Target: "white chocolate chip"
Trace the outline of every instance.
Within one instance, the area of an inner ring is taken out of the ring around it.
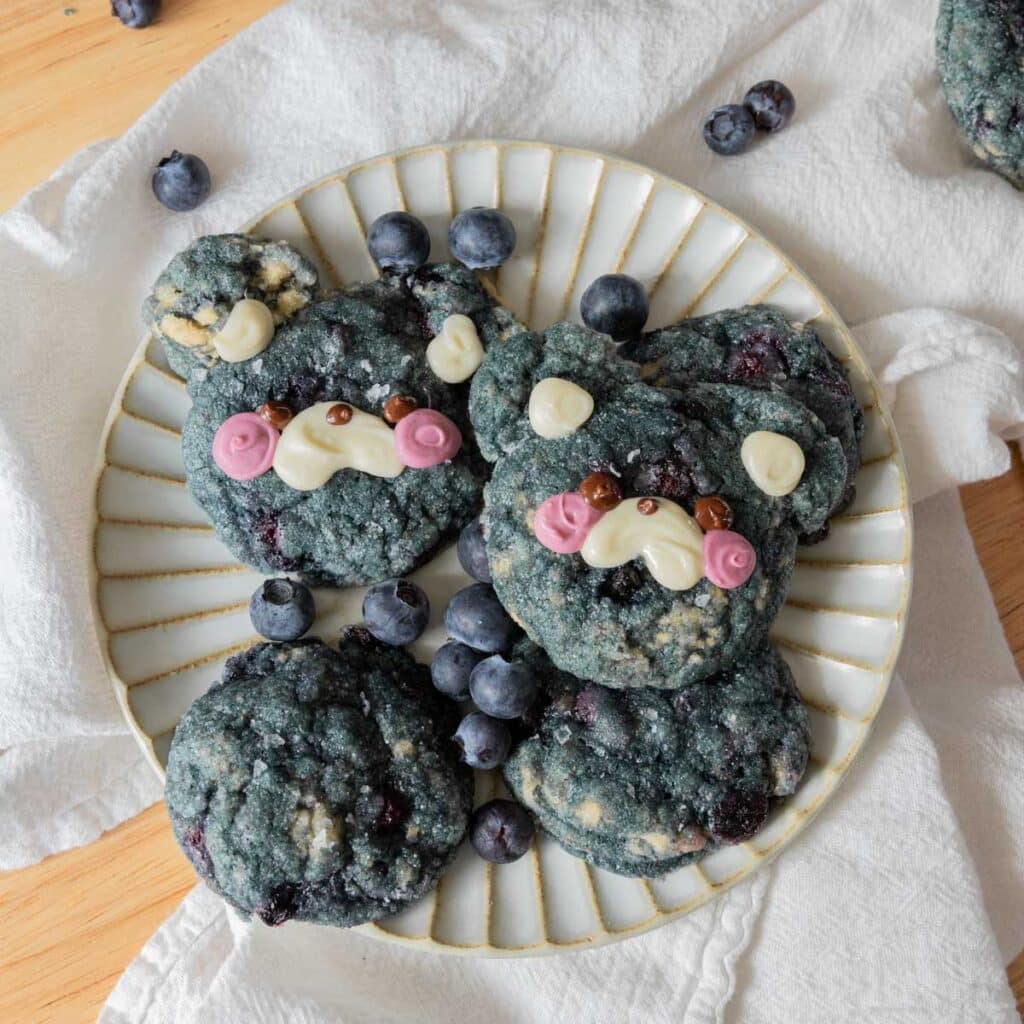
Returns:
[[[213,344],[219,356],[227,362],[239,362],[244,361],[262,352],[270,343],[273,338],[275,328],[273,314],[265,304],[256,299],[242,299],[234,305],[224,325],[213,337]]]
[[[447,383],[460,383],[470,378],[480,366],[484,353],[475,325],[469,317],[461,314],[453,314],[444,321],[441,332],[428,344],[425,353],[428,364],[435,375]]]
[[[172,314],[167,314],[162,317],[159,323],[159,330],[167,337],[181,345],[190,348],[201,347],[207,344],[208,338],[207,332],[187,318]]]
[[[590,418],[594,408],[593,398],[587,391],[570,381],[555,377],[541,379],[533,388],[529,399],[528,414],[531,426],[539,436],[552,439],[571,435]]]
[[[350,468],[383,478],[396,478],[405,468],[395,452],[393,432],[381,418],[353,409],[352,417],[346,424],[332,424],[327,421],[327,411],[338,402],[321,402],[307,408],[294,417],[285,427],[278,442],[272,467],[287,485],[301,491],[313,490],[323,485],[339,470]]]
[[[805,457],[799,445],[789,437],[771,431],[756,431],[745,438],[741,447],[741,460],[750,478],[759,489],[770,496],[779,497],[790,494],[799,484],[805,469]]]
[[[600,804],[591,799],[587,799],[580,802],[574,810],[574,814],[577,819],[584,827],[591,828],[595,827],[600,821],[603,815],[603,810]]]
[[[693,518],[675,503],[665,498],[639,499],[630,498],[625,500],[598,520],[587,536],[580,553],[585,563],[596,568],[615,568],[640,556],[656,581],[669,590],[686,590],[696,585],[704,574],[703,533]],[[637,506],[643,499],[657,502],[657,511],[650,515],[644,515]]]

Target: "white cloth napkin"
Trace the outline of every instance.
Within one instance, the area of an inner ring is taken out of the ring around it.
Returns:
[[[87,575],[92,463],[107,404],[140,331],[135,310],[165,260],[199,232],[234,228],[286,191],[360,157],[434,139],[483,136],[534,137],[604,149],[640,160],[702,189],[761,228],[814,276],[858,333],[879,371],[907,450],[915,497],[1008,467],[1005,440],[1022,434],[1024,387],[1015,339],[1024,338],[1024,303],[1013,253],[1024,197],[971,162],[945,110],[933,68],[931,0],[683,2],[367,4],[351,0],[301,0],[276,10],[186,76],[119,140],[86,149],[0,220],[0,287],[5,319],[0,355],[0,649],[0,804],[5,810],[0,867],[15,867],[96,836],[159,796],[117,712],[92,634]],[[463,1019],[478,1012],[493,1020],[721,1020],[740,969],[735,1020],[1015,1020],[1000,961],[1024,944],[1021,769],[1024,765],[1024,698],[953,497],[921,506],[917,596],[902,671],[863,758],[823,818],[772,868],[680,924],[605,950],[535,963],[480,963],[421,955],[349,934],[293,925],[270,932],[242,928],[199,889],[161,930],[114,992],[105,1019],[143,1021]],[[789,81],[801,106],[792,127],[739,159],[715,158],[700,141],[702,114],[768,75]],[[149,168],[172,147],[202,153],[215,175],[215,195],[193,215],[166,214],[149,196]]]

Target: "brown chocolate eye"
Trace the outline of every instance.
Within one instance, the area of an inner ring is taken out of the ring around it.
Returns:
[[[330,407],[326,414],[326,418],[327,422],[333,425],[343,425],[348,423],[352,418],[353,414],[353,410],[350,405],[343,403],[339,403]]]
[[[396,424],[402,419],[418,408],[418,402],[412,396],[404,395],[394,395],[386,401],[383,408],[383,417],[385,421],[392,425]]]
[[[706,532],[714,530],[727,530],[731,528],[734,518],[732,509],[725,500],[717,496],[704,496],[697,499],[694,505],[694,517],[700,527]]]
[[[656,500],[652,498],[642,498],[637,501],[637,509],[642,515],[649,516],[655,514],[658,509],[658,504]]]
[[[258,415],[266,422],[278,430],[282,430],[290,421],[294,415],[291,409],[286,403],[275,401],[268,401],[257,409]]]
[[[595,472],[590,474],[580,483],[578,491],[588,505],[600,511],[609,511],[621,503],[623,495],[621,485],[617,479],[610,474],[602,472]]]

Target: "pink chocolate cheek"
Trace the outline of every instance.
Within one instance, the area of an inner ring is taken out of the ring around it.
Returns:
[[[548,498],[537,509],[534,520],[534,532],[540,544],[557,554],[573,554],[581,549],[588,534],[604,513],[593,508],[576,492],[564,492]]]
[[[421,409],[412,412],[402,418],[394,428],[395,451],[400,461],[406,466],[412,468],[426,468],[446,462],[453,458],[461,448],[462,437],[458,427],[448,418],[435,410]]]
[[[278,432],[255,413],[240,413],[230,417],[221,424],[216,433],[212,445],[212,456],[217,466],[231,479],[245,481],[261,476],[271,468],[279,436]]]
[[[703,550],[706,576],[710,582],[724,589],[731,589],[741,586],[749,579],[756,565],[756,552],[748,541],[739,534],[728,530],[711,530],[704,535]]]

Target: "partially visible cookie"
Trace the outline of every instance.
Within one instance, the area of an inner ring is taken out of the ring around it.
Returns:
[[[640,364],[642,377],[657,386],[682,389],[695,382],[726,383],[764,390],[779,389],[809,408],[841,444],[847,463],[847,481],[836,504],[848,504],[853,495],[853,481],[860,464],[860,446],[865,422],[843,365],[829,352],[810,325],[791,323],[779,310],[763,305],[721,311],[707,316],[690,319],[641,335],[637,340],[623,345],[622,355]]]
[[[976,156],[1018,188],[1024,188],[1024,5],[1018,0],[941,0],[936,28],[936,46],[939,71],[949,107]]]
[[[767,646],[721,674],[676,692],[649,690],[615,691],[579,681],[554,669],[539,649],[521,653],[541,679],[552,699],[535,734],[518,745],[503,770],[513,794],[536,815],[542,827],[571,853],[599,867],[623,875],[655,877],[702,858],[720,846],[748,840],[762,827],[773,803],[793,793],[806,768],[810,745],[808,720],[787,665]]]
[[[177,727],[169,755],[165,796],[176,839],[200,877],[238,911],[274,925],[291,918],[348,927],[392,913],[430,890],[450,863],[465,831],[472,798],[472,774],[460,763],[450,738],[456,724],[451,705],[433,692],[428,671],[402,650],[379,644],[362,629],[350,631],[338,652],[316,640],[257,645],[227,661],[222,681],[192,704]]]
[[[143,307],[143,319],[159,338],[172,369],[189,383],[198,370],[197,380],[205,379],[205,369],[219,361],[212,339],[223,328],[236,304],[245,299],[257,300],[269,308],[278,327],[306,307],[317,291],[317,272],[311,263],[290,245],[239,234],[202,236],[173,258],[157,280]]]

